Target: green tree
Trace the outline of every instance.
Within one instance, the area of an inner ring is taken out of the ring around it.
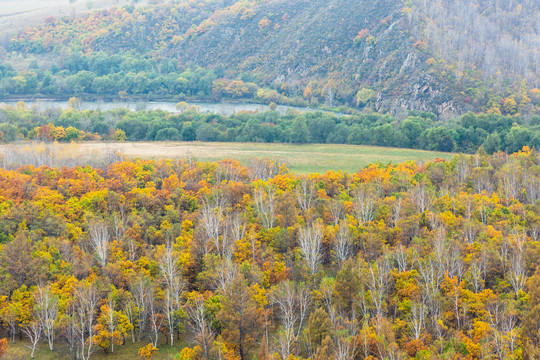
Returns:
[[[450,152],[454,150],[456,146],[455,141],[450,130],[443,126],[439,126],[439,127],[427,129],[420,137],[421,141],[420,142],[422,148],[429,150],[434,150]]]
[[[335,125],[335,121],[327,116],[317,116],[317,117],[309,121],[309,126],[308,124],[310,138],[310,142],[315,143],[326,143],[329,135],[334,131]]]
[[[190,122],[185,122],[182,127],[181,135],[183,140],[186,141],[195,141],[197,136],[195,126]]]
[[[489,135],[488,136],[484,142],[483,146],[485,151],[489,154],[492,154],[498,151],[502,151],[502,142],[500,137],[498,133],[496,132]]]
[[[531,131],[528,129],[517,125],[513,126],[505,138],[506,150],[509,154],[510,153],[516,152],[520,150],[526,145],[531,145],[532,135]]]
[[[344,310],[349,314],[352,309],[353,303],[358,292],[360,287],[360,283],[357,270],[355,268],[353,262],[349,259],[343,263],[341,270],[337,273],[336,277],[335,286],[335,293],[339,303]]]
[[[220,132],[211,125],[206,123],[200,126],[196,131],[196,139],[199,141],[218,141],[220,136]]]
[[[164,141],[166,140],[177,141],[181,139],[180,133],[177,129],[173,128],[163,128],[165,129],[160,129],[157,133],[155,139],[157,141]]]
[[[145,138],[148,127],[148,125],[139,119],[132,119],[127,117],[117,123],[116,127],[124,131],[126,135],[129,140],[141,140]]]
[[[310,314],[308,322],[308,333],[309,339],[314,349],[321,344],[324,339],[331,334],[332,325],[331,320],[329,316],[325,310],[321,306],[314,311],[314,312]]]
[[[241,359],[245,360],[250,349],[256,344],[255,340],[262,329],[261,324],[262,323],[261,314],[258,310],[257,306],[242,274],[238,274],[228,286],[223,301],[223,306],[216,317],[223,325],[222,337],[228,342],[236,345]]]
[[[405,147],[411,148],[415,148],[420,147],[419,138],[424,131],[428,128],[430,124],[426,120],[422,118],[417,116],[412,116],[414,117],[409,117],[402,122],[399,127],[399,131],[404,138],[405,143],[398,145]]]
[[[300,144],[309,142],[308,141],[308,128],[306,122],[304,118],[298,117],[293,121],[293,125],[289,135],[290,137],[290,142],[294,143],[298,143]]]
[[[20,132],[18,128],[18,127],[8,123],[0,123],[0,141],[11,142],[17,140],[19,136]]]

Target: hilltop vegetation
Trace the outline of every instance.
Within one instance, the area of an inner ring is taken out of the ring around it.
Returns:
[[[530,115],[538,111],[539,98],[538,39],[537,17],[539,10],[537,2],[529,0],[509,2],[475,0],[465,2],[459,6],[442,1],[379,1],[325,0],[285,2],[281,1],[231,1],[183,1],[159,3],[150,7],[131,8],[127,7],[96,12],[81,19],[56,19],[18,34],[8,43],[7,50],[56,58],[60,66],[48,75],[48,83],[38,91],[57,93],[47,87],[51,80],[57,87],[79,72],[90,81],[79,89],[67,88],[69,93],[90,93],[102,95],[114,93],[214,97],[238,97],[255,98],[264,102],[308,103],[332,106],[343,104],[368,111],[397,112],[403,109],[429,111],[447,116],[472,111]],[[208,75],[200,86],[186,93],[185,86],[194,86],[189,76],[182,75],[186,70],[192,72],[201,66]],[[128,85],[135,79],[145,90]],[[37,91],[31,87],[18,93]],[[74,67],[73,55],[80,65]],[[106,55],[117,54],[109,61]]]
[[[97,351],[113,358],[120,347],[149,359],[158,346],[179,359],[391,359],[533,359],[539,350],[540,258],[538,237],[540,226],[540,162],[536,153],[527,148],[515,154],[460,156],[448,162],[440,160],[419,166],[411,162],[387,166],[370,165],[356,173],[336,172],[296,176],[280,163],[267,160],[255,160],[245,167],[232,160],[201,164],[190,160],[147,160],[125,161],[112,157],[96,166],[54,167],[58,158],[36,147],[18,158],[44,156],[53,167],[24,165],[16,170],[0,168],[0,333],[10,341],[0,341],[0,351],[9,359],[24,358],[40,344],[40,353],[55,354],[55,358],[88,358]],[[27,339],[28,352],[22,352],[19,337]]]

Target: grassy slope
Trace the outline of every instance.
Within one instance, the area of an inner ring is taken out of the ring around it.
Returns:
[[[164,158],[177,158],[191,156],[199,160],[212,161],[230,158],[246,163],[252,158],[261,157],[280,158],[288,161],[291,170],[298,173],[323,172],[340,169],[344,171],[353,172],[364,166],[374,162],[389,163],[387,162],[398,163],[411,160],[421,162],[432,160],[437,157],[449,160],[454,156],[450,153],[434,152],[419,150],[366,146],[323,144],[296,145],[288,144],[237,143],[170,142],[130,142],[126,143],[81,143],[82,150],[104,150],[108,148],[116,148],[128,157]]]

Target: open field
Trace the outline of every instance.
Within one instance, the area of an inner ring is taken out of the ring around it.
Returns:
[[[166,142],[138,142],[112,143],[101,142],[97,143],[83,143],[79,144],[83,153],[116,149],[128,157],[155,158],[174,158],[191,157],[203,161],[214,161],[229,158],[245,163],[255,157],[263,157],[278,158],[288,161],[290,169],[299,173],[319,172],[323,173],[329,170],[342,170],[350,172],[354,172],[368,164],[374,162],[389,163],[387,162],[398,163],[410,160],[418,162],[424,162],[432,160],[437,157],[450,160],[455,154],[419,150],[365,146],[326,144],[295,145],[291,144],[242,143]]]

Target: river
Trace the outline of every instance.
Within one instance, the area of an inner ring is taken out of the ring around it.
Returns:
[[[105,111],[120,108],[126,108],[133,111],[146,110],[162,110],[173,113],[179,113],[176,107],[177,102],[157,101],[144,102],[130,101],[82,101],[79,108],[83,110],[90,109],[98,109]],[[199,106],[199,111],[203,113],[207,112],[220,114],[225,116],[229,116],[242,111],[265,111],[269,109],[267,105],[243,102],[236,103],[228,102],[213,103],[209,102],[189,102],[188,105]],[[67,101],[49,100],[29,100],[24,102],[29,107],[35,106],[39,109],[54,108],[64,108],[68,107]],[[281,114],[286,114],[287,110],[310,111],[319,111],[316,109],[282,105],[277,105],[276,110]],[[0,107],[9,105],[14,107],[18,101],[6,101],[0,103]],[[338,113],[333,113],[338,116],[343,115]]]

